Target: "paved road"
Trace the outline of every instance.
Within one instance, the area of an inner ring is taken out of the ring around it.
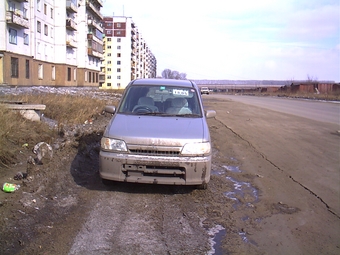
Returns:
[[[314,120],[336,124],[340,124],[340,102],[332,102],[318,101],[295,99],[272,97],[258,97],[252,96],[230,95],[225,95],[211,94],[204,97],[210,97],[221,98],[240,102],[276,111],[294,115]]]

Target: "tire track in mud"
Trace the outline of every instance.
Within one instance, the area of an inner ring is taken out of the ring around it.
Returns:
[[[215,120],[219,122],[222,125],[229,130],[236,136],[247,143],[253,150],[257,153],[265,160],[269,163],[276,169],[282,172],[283,173],[285,173],[283,169],[282,169],[277,165],[275,163],[268,159],[266,155],[265,155],[254,146],[251,142],[247,140],[235,131],[230,127],[222,122],[222,121],[215,117]],[[317,198],[320,202],[326,206],[327,210],[339,219],[340,219],[340,217],[337,213],[332,210],[331,209],[329,205],[319,196],[314,192],[306,186],[304,185],[300,182],[295,179],[294,178],[294,177],[290,175],[286,176],[291,179],[291,180],[299,185],[306,190],[311,194]]]
[[[139,254],[162,253],[167,249],[162,239],[162,235],[157,227],[158,217],[152,213],[156,203],[150,203],[150,198],[142,197],[138,194],[119,192],[114,192],[106,191],[99,194],[94,206],[82,228],[76,237],[69,253],[70,255],[79,254]]]
[[[158,192],[159,188],[154,192],[142,192],[144,185],[138,185],[135,191],[131,191],[132,185],[122,184],[117,184],[122,191],[113,190],[98,191],[98,198],[93,203],[93,207],[81,229],[75,238],[72,246],[69,252],[70,255],[83,254],[206,254],[209,249],[208,241],[209,237],[205,229],[201,226],[199,217],[193,212],[184,213],[182,206],[186,206],[185,200],[188,199],[187,194],[179,194],[177,198],[175,194]]]

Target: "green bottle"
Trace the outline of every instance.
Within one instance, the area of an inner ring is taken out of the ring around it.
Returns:
[[[18,189],[19,189],[20,185],[7,183],[4,183],[3,187],[3,191],[6,192],[11,193],[9,192],[13,192]]]

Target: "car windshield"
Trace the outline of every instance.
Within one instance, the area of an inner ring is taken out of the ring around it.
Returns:
[[[139,85],[132,85],[127,91],[119,108],[118,113],[137,115],[178,116],[187,117],[201,117],[202,113],[198,97],[197,92],[194,88],[171,86]]]

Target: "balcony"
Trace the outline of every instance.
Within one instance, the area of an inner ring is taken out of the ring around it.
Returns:
[[[66,28],[70,30],[75,30],[73,31],[77,30],[77,25],[75,21],[70,18],[67,18],[66,21]]]
[[[66,3],[66,8],[69,12],[73,13],[77,13],[77,7],[75,3],[74,4],[72,0],[67,0]]]
[[[66,46],[70,48],[77,48],[77,40],[76,42],[73,38],[69,37],[66,39]]]
[[[88,48],[88,55],[99,58],[103,58],[103,54],[99,52],[98,52],[95,50],[91,48]]]
[[[99,9],[98,9],[88,0],[86,0],[86,8],[92,12],[94,14],[101,20],[103,19],[103,15],[101,14]],[[96,2],[98,1],[93,1]]]
[[[94,27],[100,31],[102,34],[103,32],[103,28],[101,27],[101,23],[94,20],[88,20],[88,25]]]
[[[17,2],[21,2],[19,3],[26,2],[30,2],[27,0],[14,0]]]
[[[11,11],[6,11],[6,20],[7,24],[8,24],[22,28],[29,28],[29,21],[26,19],[22,17],[18,14],[15,13]]]
[[[105,81],[105,73],[101,72],[99,74],[99,82],[100,82],[104,83]]]

